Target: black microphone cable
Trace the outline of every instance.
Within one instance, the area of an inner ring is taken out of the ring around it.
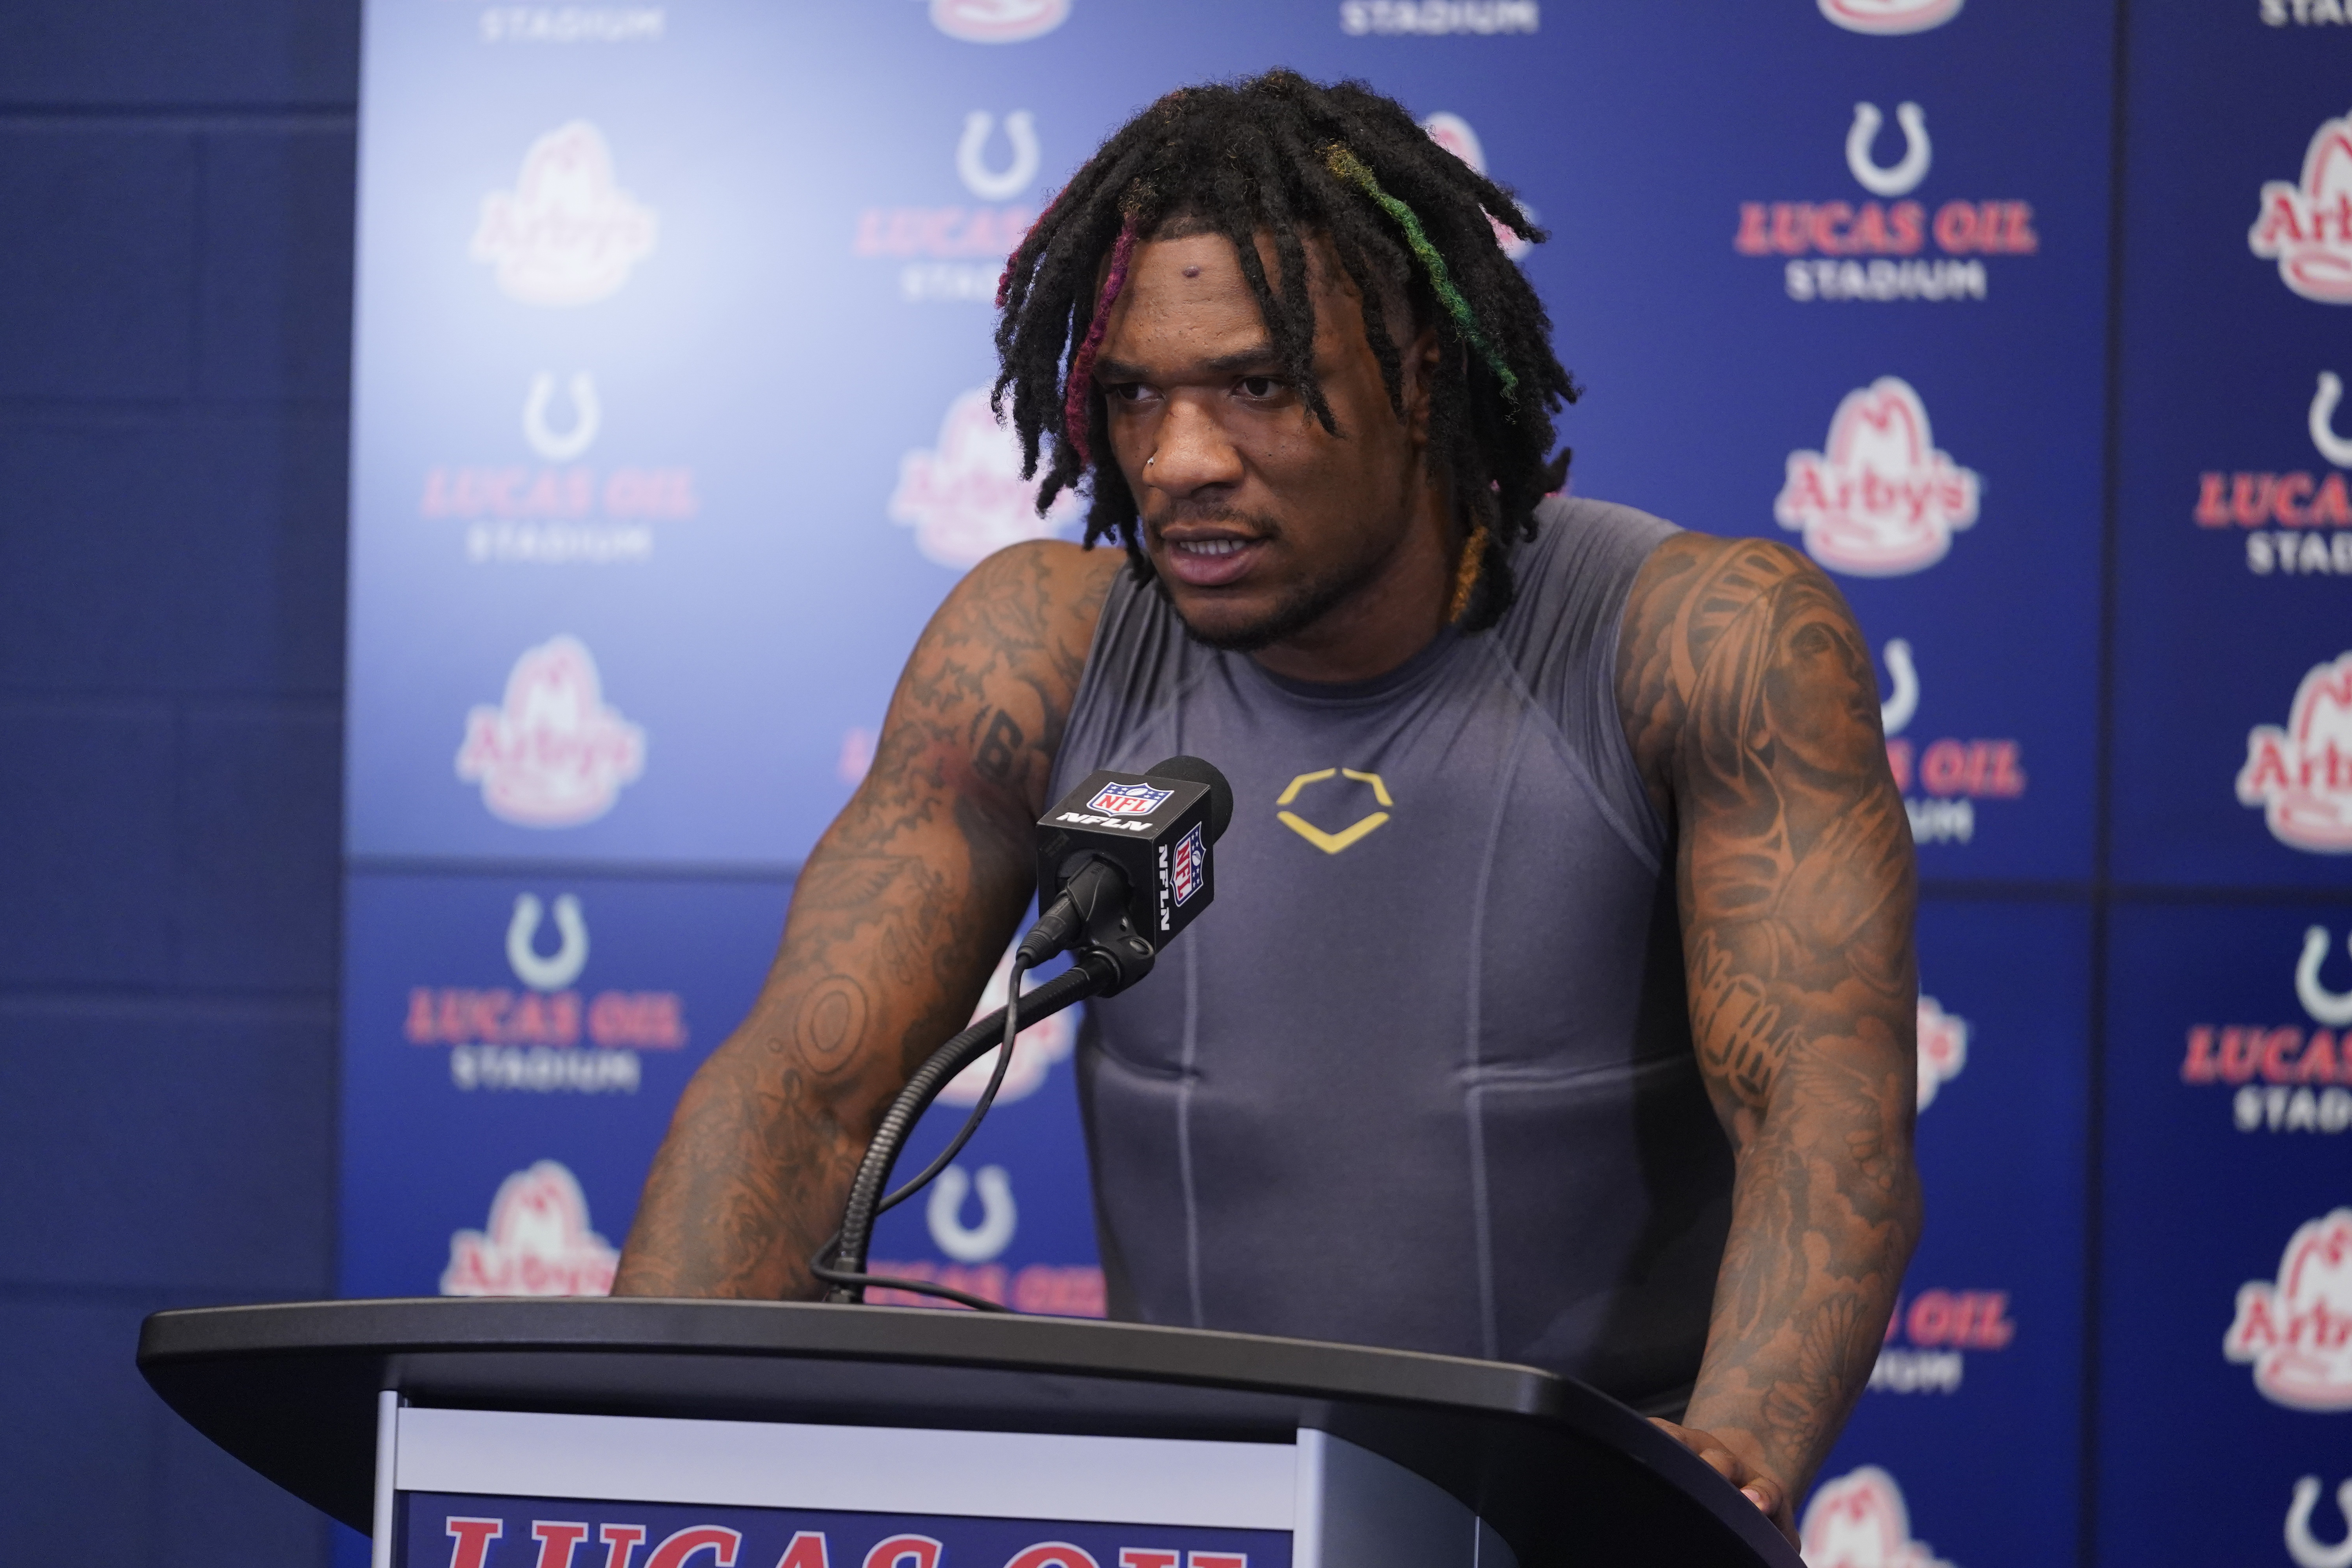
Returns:
[[[873,1211],[876,1220],[939,1176],[971,1140],[992,1106],[1007,1074],[1020,1028],[1018,1017],[1022,982],[1030,965],[1026,955],[1016,952],[1009,973],[1008,995],[997,1059],[983,1092],[950,1142],[922,1172],[880,1200]],[[1002,1313],[1010,1310],[1003,1304],[935,1283],[835,1268],[830,1263],[839,1256],[844,1233],[838,1229],[811,1262],[812,1274],[836,1287],[894,1289],[941,1298],[980,1310]]]

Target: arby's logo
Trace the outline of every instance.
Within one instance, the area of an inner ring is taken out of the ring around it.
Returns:
[[[961,570],[1008,545],[1051,535],[1078,512],[1079,498],[1066,490],[1042,519],[1036,510],[1037,482],[1022,479],[1019,441],[991,410],[987,390],[976,389],[959,395],[941,422],[936,448],[910,450],[902,457],[898,481],[887,507],[892,521],[914,528],[918,550],[931,562]]]
[[[496,191],[484,197],[470,250],[474,259],[493,264],[499,286],[509,297],[527,304],[552,307],[582,306],[606,298],[624,286],[635,264],[653,252],[658,235],[658,217],[617,184],[610,148],[599,128],[585,121],[572,121],[538,138],[525,153],[513,191]]]
[[[2262,187],[2260,211],[2248,237],[2253,255],[2276,261],[2282,281],[2299,297],[2325,303],[2352,303],[2352,115],[2324,121],[2307,144],[2299,184],[2269,181]]]
[[[1808,1568],[1953,1568],[1935,1556],[1927,1544],[1912,1539],[1909,1511],[1901,1489],[1891,1474],[1877,1466],[1866,1466],[1818,1486],[1807,1506],[1800,1531],[1801,1552]]]
[[[440,1282],[440,1293],[450,1296],[608,1296],[620,1255],[591,1225],[586,1199],[572,1172],[557,1161],[542,1160],[505,1178],[494,1197],[486,1230],[460,1230],[452,1236],[450,1260]]]
[[[1969,1025],[1965,1018],[1947,1013],[1934,996],[1922,995],[1918,998],[1916,1020],[1917,1040],[1916,1109],[1923,1111],[1933,1102],[1940,1087],[1958,1076],[1967,1064]]]
[[[1831,570],[1860,576],[1896,576],[1926,570],[1948,554],[1955,532],[1974,526],[1979,515],[1979,477],[1935,447],[1927,411],[1916,389],[1899,377],[1886,376],[1844,395],[1832,417],[1823,450],[1796,450],[1788,457],[1784,486],[1774,505],[1776,520],[1786,529],[1801,531],[1808,554]]]
[[[2292,847],[2316,853],[2352,853],[2352,651],[2307,671],[2295,692],[2285,726],[2257,725],[2249,732],[2247,756],[2237,780],[2236,794],[2242,805],[2262,808],[2273,837]]]
[[[1903,35],[1929,30],[1948,23],[1960,12],[1965,0],[1818,0],[1820,10],[1826,19],[1849,31],[1884,36]]]
[[[1475,129],[1463,116],[1448,111],[1433,112],[1421,122],[1423,130],[1435,143],[1453,153],[1475,173],[1486,174],[1487,167],[1482,143]],[[1489,219],[1498,245],[1507,256],[1516,260],[1525,257],[1533,248],[1530,243],[1490,216]]]
[[[2286,1245],[2275,1281],[2255,1280],[2245,1283],[2238,1293],[2235,1316],[2223,1342],[2229,1361],[2252,1364],[2255,1387],[2266,1398],[2281,1405],[2313,1412],[2352,1411],[2352,1208],[2339,1208],[2299,1226]]]
[[[933,25],[941,32],[963,41],[988,44],[1015,43],[1035,38],[1060,26],[1071,13],[1072,0],[930,0],[929,14]]]
[[[588,648],[575,637],[562,634],[523,653],[509,675],[501,705],[473,707],[455,766],[459,780],[480,784],[484,804],[493,816],[525,827],[556,828],[578,826],[602,817],[617,801],[620,790],[642,775],[646,750],[646,731],[604,700],[599,672]]]

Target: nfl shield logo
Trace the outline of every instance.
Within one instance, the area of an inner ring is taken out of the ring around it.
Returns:
[[[1202,826],[1197,824],[1174,849],[1171,871],[1174,903],[1179,906],[1185,904],[1204,884],[1207,855]]]
[[[1133,784],[1110,783],[1105,785],[1088,803],[1088,809],[1117,816],[1148,816],[1171,796],[1173,791],[1154,788],[1147,783],[1138,782]]]

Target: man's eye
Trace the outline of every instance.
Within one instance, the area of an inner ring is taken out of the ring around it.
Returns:
[[[1282,383],[1275,377],[1261,375],[1242,377],[1237,384],[1238,389],[1246,396],[1253,398],[1262,398],[1273,396],[1281,387]]]
[[[1132,403],[1141,401],[1148,394],[1148,390],[1139,384],[1116,384],[1104,388],[1107,400],[1112,403]]]

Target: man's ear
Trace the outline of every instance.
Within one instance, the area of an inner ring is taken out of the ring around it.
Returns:
[[[1410,437],[1417,444],[1427,443],[1433,402],[1434,380],[1442,349],[1435,327],[1424,327],[1402,354],[1404,415]]]

